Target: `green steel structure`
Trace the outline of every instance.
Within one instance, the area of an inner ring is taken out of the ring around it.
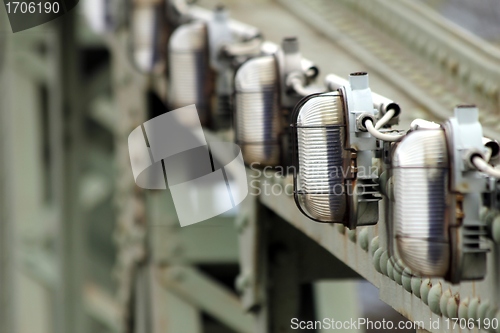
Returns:
[[[391,271],[384,214],[377,225],[350,230],[331,224],[317,224],[299,213],[290,193],[265,193],[265,188],[254,188],[237,211],[181,229],[169,191],[139,189],[133,179],[127,143],[129,133],[145,121],[167,111],[168,83],[165,75],[146,75],[133,66],[129,52],[130,32],[125,19],[111,32],[98,36],[91,31],[78,9],[36,28],[12,34],[3,5],[0,9],[0,332],[11,333],[198,333],[205,332],[272,333],[291,332],[291,318],[313,321],[331,317],[342,321],[367,315],[363,295],[358,295],[359,281],[366,280],[379,289],[379,298],[410,321],[422,323],[417,332],[459,332],[459,328],[447,327],[447,318],[485,318],[500,320],[500,245],[493,242],[488,259],[488,274],[484,280],[451,285],[443,280],[401,276]],[[304,55],[314,61],[324,74],[335,73],[343,76],[358,70],[370,71],[373,89],[399,102],[404,107],[400,126],[405,129],[413,117],[439,121],[449,117],[455,105],[470,101],[478,105],[486,136],[500,140],[500,49],[442,18],[428,5],[439,6],[444,1],[427,1],[428,6],[408,0],[337,0],[265,0],[257,4],[227,0],[233,18],[257,27],[274,43],[290,33],[298,34]],[[290,189],[292,177],[247,169],[248,179]],[[206,135],[232,140],[234,134],[229,130],[215,132],[207,130]],[[498,212],[485,211],[483,217],[489,224],[500,223]],[[423,298],[429,293],[446,305],[440,307]],[[217,4],[212,0],[200,0],[198,5],[210,9]]]

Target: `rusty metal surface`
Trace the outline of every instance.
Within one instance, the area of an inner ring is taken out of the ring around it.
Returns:
[[[141,319],[153,316],[154,332],[177,332],[189,319],[191,332],[201,331],[200,311],[208,312],[237,331],[248,332],[253,323],[248,317],[241,315],[242,309],[255,311],[266,306],[267,268],[260,260],[267,255],[263,248],[268,231],[257,224],[259,219],[273,220],[272,214],[262,213],[266,208],[271,210],[376,286],[382,299],[408,318],[428,324],[430,319],[439,321],[444,328],[444,318],[433,313],[417,294],[416,288],[428,283],[415,278],[409,281],[390,273],[387,257],[384,219],[376,226],[359,228],[354,232],[334,225],[314,223],[301,215],[287,194],[254,196],[245,202],[235,220],[236,231],[232,229],[231,219],[219,221],[228,225],[223,229],[217,222],[209,227],[221,228],[218,236],[209,238],[219,246],[198,246],[208,233],[202,228],[181,232],[170,206],[165,209],[161,196],[147,195],[133,183],[127,144],[128,133],[147,119],[146,95],[150,88],[162,96],[167,95],[164,77],[147,77],[134,69],[126,52],[127,33],[121,29],[105,39],[112,54],[112,84],[117,106],[105,98],[94,101],[92,116],[112,133],[115,145],[116,183],[99,188],[102,198],[112,194],[117,214],[117,223],[113,235],[118,251],[115,270],[119,290],[114,295],[91,283],[84,284],[86,310],[113,331],[123,331],[132,313],[128,311],[134,289],[139,287],[143,303],[152,308],[151,314],[141,311]],[[278,42],[285,35],[298,34],[304,55],[318,63],[323,75],[334,72],[343,76],[358,70],[369,70],[374,89],[400,103],[403,107],[401,127],[406,128],[411,118],[442,119],[450,115],[454,104],[476,102],[482,110],[481,118],[490,136],[500,138],[499,105],[500,51],[447,23],[430,11],[405,0],[396,2],[384,0],[362,1],[278,0],[277,2],[261,1],[257,5],[244,1],[227,1],[236,19],[258,26],[271,41]],[[35,150],[24,150],[35,141],[35,117],[31,117],[27,127],[20,126],[19,115],[2,113],[0,153],[16,157],[13,161],[0,160],[3,169],[6,164],[14,176],[10,180],[3,171],[0,175],[0,217],[11,222],[0,226],[1,258],[0,271],[0,301],[5,305],[23,284],[23,305],[34,294],[32,307],[49,299],[29,281],[17,281],[8,268],[13,265],[13,257],[5,253],[12,245],[11,235],[16,231],[15,240],[24,239],[18,229],[36,226],[22,255],[23,264],[31,267],[27,271],[45,284],[57,285],[59,271],[52,258],[40,249],[47,240],[41,226],[53,227],[54,212],[32,214],[15,205],[24,200],[37,201],[38,184],[32,185],[33,191],[18,191],[15,198],[4,196],[7,189],[21,179],[19,165],[34,160]],[[478,298],[484,304],[489,301],[487,316],[498,318],[500,293],[499,248],[497,244],[489,256],[487,280],[453,286],[436,279],[429,281],[434,286],[441,284],[443,293],[449,289],[463,303]],[[240,237],[241,274],[236,281],[236,290],[242,294],[241,304],[234,294],[189,266],[180,268],[171,264],[193,265],[199,263],[236,263],[236,232]],[[36,57],[26,52],[15,62],[11,55],[3,61],[12,61],[20,74],[14,85],[25,88],[29,96],[18,103],[21,108],[32,110],[35,97],[28,80],[39,82],[48,79],[55,72]],[[430,1],[445,16],[462,18],[466,8],[466,0]],[[48,309],[34,315],[32,323],[40,332],[49,331]],[[485,4],[473,10],[488,20],[494,20],[498,8]],[[477,30],[471,18],[469,30],[494,41],[496,23],[489,29]],[[290,180],[266,173],[273,184],[290,185]],[[1,320],[0,328],[15,332],[13,321]],[[100,200],[90,190],[84,205],[92,205]],[[258,317],[256,325],[265,333],[268,317]],[[146,269],[146,278],[135,284],[139,266]],[[18,139],[27,128],[30,135],[27,142]],[[85,178],[86,183],[103,183],[101,178]],[[68,255],[61,264],[75,268]],[[26,182],[37,177],[37,172],[31,169]],[[43,219],[41,224],[31,223],[35,215]],[[214,1],[200,0],[201,5],[212,6]],[[9,307],[2,315],[10,317],[14,311]],[[5,108],[12,98],[5,98],[0,105]],[[452,4],[462,4],[460,15]],[[14,154],[12,143],[24,154]],[[292,268],[279,274],[295,274]],[[77,229],[68,230],[76,238]],[[60,299],[58,307],[64,306],[64,300]],[[217,299],[218,304],[212,304],[209,299]],[[428,331],[439,331],[426,325]],[[30,35],[22,43],[29,44]],[[73,282],[65,281],[70,288]]]
[[[314,240],[379,289],[381,299],[409,319],[413,321],[424,322],[425,328],[431,332],[455,332],[459,330],[446,329],[446,317],[435,314],[421,298],[416,296],[416,286],[421,287],[424,282],[421,278],[398,277],[388,273],[387,242],[385,232],[385,219],[380,220],[378,225],[358,228],[352,232],[341,226],[330,224],[316,223],[306,218],[298,211],[292,197],[283,193],[279,195],[262,195],[259,200],[266,206]],[[488,275],[484,281],[464,282],[458,285],[452,285],[439,279],[431,279],[430,283],[434,285],[441,284],[443,292],[450,289],[452,295],[457,295],[458,299],[462,301],[477,298],[483,303],[489,303],[488,316],[498,319],[498,299],[500,299],[500,289],[498,283],[500,276],[498,270],[498,244],[488,258]],[[270,181],[277,184],[287,183],[287,179],[276,177]],[[429,327],[430,320],[439,322],[439,329]]]
[[[117,299],[122,309],[127,309],[131,301],[131,297],[137,265],[146,258],[146,236],[147,228],[145,195],[142,190],[135,185],[132,175],[130,164],[127,141],[127,137],[132,130],[143,123],[147,118],[146,95],[147,87],[147,78],[135,70],[124,52],[126,39],[126,35],[122,33],[109,40],[113,61],[112,76],[117,107],[120,113],[115,131],[117,176],[115,195],[115,203],[117,210],[117,222],[113,236],[118,250],[114,275],[118,281]],[[130,313],[123,311],[124,321],[129,320]]]

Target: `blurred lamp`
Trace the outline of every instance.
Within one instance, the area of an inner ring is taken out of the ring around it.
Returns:
[[[196,103],[203,124],[207,125],[211,123],[214,92],[216,97],[215,106],[216,116],[228,125],[232,109],[231,97],[233,93],[235,69],[240,63],[260,51],[261,38],[258,30],[229,19],[228,13],[223,7],[219,6],[212,12],[195,8],[189,13],[192,21],[182,25],[175,30],[170,40],[169,47],[170,90],[169,99],[172,108],[177,108]]]
[[[133,62],[140,71],[146,73],[161,73],[165,71],[166,67],[166,48],[168,37],[168,29],[166,17],[166,4],[165,0],[132,0],[130,23],[131,28],[130,45]]]
[[[313,93],[307,87],[318,74],[318,69],[310,62],[302,58],[298,48],[297,38],[285,38],[280,48],[269,44],[263,45],[263,54],[247,61],[238,69],[235,79],[236,100],[235,105],[236,131],[236,139],[241,148],[245,162],[249,165],[257,163],[261,166],[268,166],[289,165],[289,140],[288,127],[290,112],[297,102],[304,96]]]

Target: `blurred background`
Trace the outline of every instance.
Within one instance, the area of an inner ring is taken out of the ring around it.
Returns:
[[[342,262],[267,208],[247,201],[240,209],[193,226],[181,229],[168,191],[143,190],[135,185],[130,166],[127,143],[128,134],[143,122],[167,111],[169,106],[169,86],[165,69],[161,65],[142,63],[136,49],[158,42],[159,56],[167,51],[166,40],[152,41],[130,32],[135,6],[142,0],[125,1],[81,0],[77,7],[62,17],[38,27],[12,34],[3,5],[0,14],[0,333],[106,333],[289,332],[291,327],[273,326],[272,321],[290,322],[288,304],[299,302],[297,316],[302,320],[328,318],[345,319],[366,317],[376,320],[406,321],[404,317],[379,299],[379,291]],[[369,71],[373,90],[405,105],[400,125],[407,128],[410,120],[419,117],[437,121],[452,112],[450,106],[462,102],[473,102],[482,106],[482,118],[490,133],[498,133],[498,82],[470,72],[462,75],[425,37],[425,29],[451,31],[468,46],[496,55],[500,41],[500,3],[496,0],[430,0],[393,2],[395,8],[408,14],[425,16],[426,20],[405,30],[404,22],[384,25],[372,17],[362,1],[340,0],[288,1],[198,0],[195,5],[211,10],[223,3],[233,18],[258,28],[267,40],[279,44],[284,36],[298,36],[302,54],[314,62],[320,70],[319,83],[329,72],[345,77],[351,72]],[[289,268],[270,279],[271,283],[249,291],[244,267],[258,267],[263,257],[273,263],[283,260]],[[271,224],[275,232],[259,231],[259,235],[242,235],[241,226],[247,217],[256,215]],[[302,281],[286,292],[287,281],[296,280],[297,271],[310,269],[311,265],[328,267],[333,270]],[[272,295],[273,286],[283,284],[286,291],[275,299],[275,310],[263,313],[266,296],[250,294],[256,292]],[[293,246],[310,249],[310,256],[287,262],[286,242],[291,240]],[[470,50],[465,47],[450,56],[459,59]],[[218,132],[232,140],[231,126]],[[428,92],[425,102],[419,99],[418,91]],[[361,328],[357,331],[375,332],[381,330]],[[154,15],[143,18],[146,22],[156,20]],[[160,5],[154,14],[163,15]],[[275,235],[286,235],[286,241]],[[156,1],[141,2],[157,5]]]

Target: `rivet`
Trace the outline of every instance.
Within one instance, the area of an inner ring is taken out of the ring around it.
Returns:
[[[352,242],[356,242],[356,229],[352,229],[354,230],[349,230],[347,231],[348,237]]]
[[[458,293],[448,299],[447,310],[447,316],[450,318],[458,318],[458,311],[460,299],[460,297]]]
[[[377,272],[381,273],[380,263],[380,259],[384,251],[383,248],[378,248],[375,252],[373,258],[373,264]]]
[[[250,279],[248,275],[246,274],[240,274],[236,279],[235,284],[236,290],[241,293],[249,286]]]
[[[359,234],[359,242],[360,246],[364,251],[368,251],[369,247],[369,239],[368,232],[367,228],[362,228]]]
[[[440,301],[442,294],[442,286],[440,282],[439,282],[433,286],[432,287],[429,292],[428,297],[428,305],[431,311],[437,315],[441,315],[440,305]]]
[[[393,260],[394,259],[390,258],[387,263],[387,276],[392,280],[394,280],[394,269]]]
[[[374,256],[375,251],[379,248],[379,237],[377,236],[375,237],[374,237],[370,243],[370,255],[373,256]]]
[[[477,319],[481,321],[482,323],[487,317],[487,313],[489,312],[490,308],[490,303],[487,299],[486,301],[481,301],[481,302],[478,307],[477,314]]]
[[[422,280],[420,277],[414,276],[411,279],[411,288],[412,292],[416,297],[420,298],[421,296],[420,289],[421,291]]]
[[[462,318],[469,319],[469,299],[467,296],[465,299],[460,302],[458,309],[458,318]]]
[[[478,319],[478,310],[480,302],[479,298],[475,297],[470,300],[468,306],[468,312],[467,317],[474,320]]]
[[[486,314],[486,318],[488,318],[490,323],[495,319],[497,314],[499,310],[495,307],[492,306]],[[494,332],[495,332],[493,327],[491,327],[491,331]],[[497,326],[496,328],[498,328]]]
[[[380,264],[379,262],[381,273],[386,276],[388,275],[387,266],[389,259],[388,251],[384,251],[381,256],[380,259]]]
[[[402,261],[400,260],[397,261],[394,266],[394,270],[393,274],[395,282],[399,284],[400,285],[402,285],[402,274],[404,269],[402,265]]]
[[[432,287],[432,283],[430,279],[428,278],[427,278],[423,280],[420,289],[420,297],[424,304],[428,305],[428,296],[430,291]]]
[[[448,289],[441,295],[440,302],[440,311],[443,316],[448,317],[447,314],[447,310],[448,300],[452,297],[452,293],[450,289]]]
[[[411,293],[412,289],[411,288],[411,282],[412,274],[411,270],[407,267],[406,267],[403,272],[402,277],[402,282],[403,288],[407,291]]]

